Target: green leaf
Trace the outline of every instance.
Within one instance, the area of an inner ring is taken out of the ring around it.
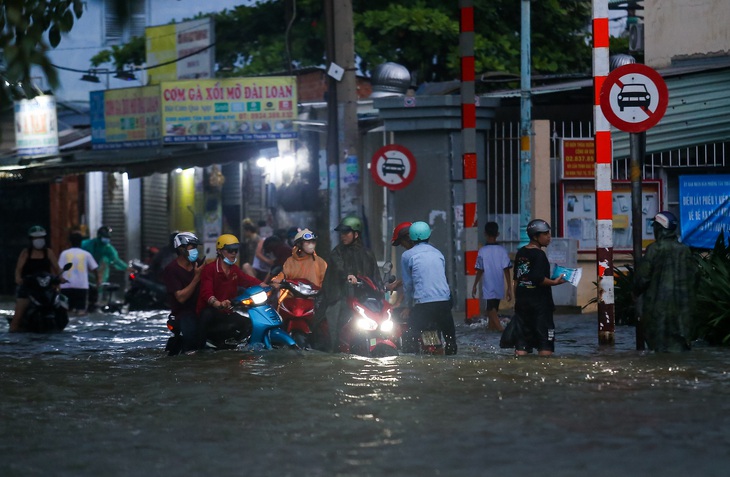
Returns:
[[[61,39],[61,34],[60,30],[56,24],[54,24],[49,30],[49,40],[50,44],[53,48],[57,47],[60,43]]]

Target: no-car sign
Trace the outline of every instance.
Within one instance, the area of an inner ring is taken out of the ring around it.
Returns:
[[[600,105],[604,115],[611,124],[622,131],[635,133],[645,131],[657,124],[666,112],[668,101],[668,91],[665,83],[661,76],[653,69],[642,64],[627,64],[616,69],[608,75],[601,89],[600,96]]]
[[[372,176],[376,183],[392,190],[398,190],[404,188],[413,181],[416,173],[416,163],[415,158],[411,152],[406,148],[399,145],[394,144],[381,147],[373,156],[371,161],[370,170]]]

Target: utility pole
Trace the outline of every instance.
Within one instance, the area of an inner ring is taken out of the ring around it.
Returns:
[[[531,217],[532,205],[532,141],[531,104],[531,35],[530,0],[521,0],[521,91],[520,162],[520,201],[519,205],[520,219],[520,245],[526,245],[529,241],[526,228]]]
[[[335,197],[330,193],[330,197],[336,200],[336,204],[330,203],[330,222],[335,218],[335,223],[330,223],[332,229],[341,217],[349,214],[361,216],[361,181],[358,154],[359,136],[357,114],[357,95],[352,0],[326,0],[328,27],[328,50],[331,54],[329,61],[330,84],[328,100],[329,121],[328,136],[328,162],[330,169],[330,185],[336,184],[337,193]],[[332,177],[333,171],[337,178]]]

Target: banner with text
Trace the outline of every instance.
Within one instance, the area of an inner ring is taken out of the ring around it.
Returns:
[[[160,90],[158,86],[139,87],[90,92],[90,108],[92,135],[92,149],[114,149],[152,146],[161,144],[162,131],[161,124]]]
[[[231,142],[251,140],[271,140],[297,138],[297,129],[293,121],[297,116],[297,98],[296,81],[294,77],[258,77],[254,78],[234,78],[214,80],[200,80],[165,82],[161,83],[164,136],[164,143],[215,142]]]
[[[730,175],[700,175],[696,176],[680,176],[679,183],[680,217],[682,242],[693,247],[712,249],[721,231],[725,232],[726,242],[730,231]]]
[[[59,142],[57,120],[57,114],[55,97],[51,95],[41,95],[31,99],[23,99],[14,102],[14,117],[17,155],[22,156],[41,156],[59,154]]]
[[[562,177],[565,179],[578,179],[593,178],[595,175],[595,144],[593,139],[569,138],[562,139]]]
[[[145,28],[146,50],[146,64],[150,67],[155,67],[148,70],[149,84],[158,84],[163,81],[168,81],[188,79],[207,79],[213,77],[215,62],[215,30],[213,18],[209,17],[180,23]]]

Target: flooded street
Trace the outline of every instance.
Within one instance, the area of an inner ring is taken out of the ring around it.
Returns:
[[[0,476],[116,476],[229,475],[324,476],[513,475],[527,473],[567,476],[603,475],[726,476],[730,458],[730,349],[698,347],[689,353],[674,355],[642,354],[634,350],[634,328],[617,328],[617,346],[603,350],[597,347],[595,315],[556,315],[557,335],[556,356],[513,359],[511,350],[498,349],[499,334],[457,322],[459,354],[453,357],[404,356],[378,359],[285,350],[208,352],[171,358],[164,355],[166,314],[132,313],[124,316],[95,314],[72,322],[63,334],[48,336],[8,334],[5,319],[0,326],[0,380],[2,384]]]

